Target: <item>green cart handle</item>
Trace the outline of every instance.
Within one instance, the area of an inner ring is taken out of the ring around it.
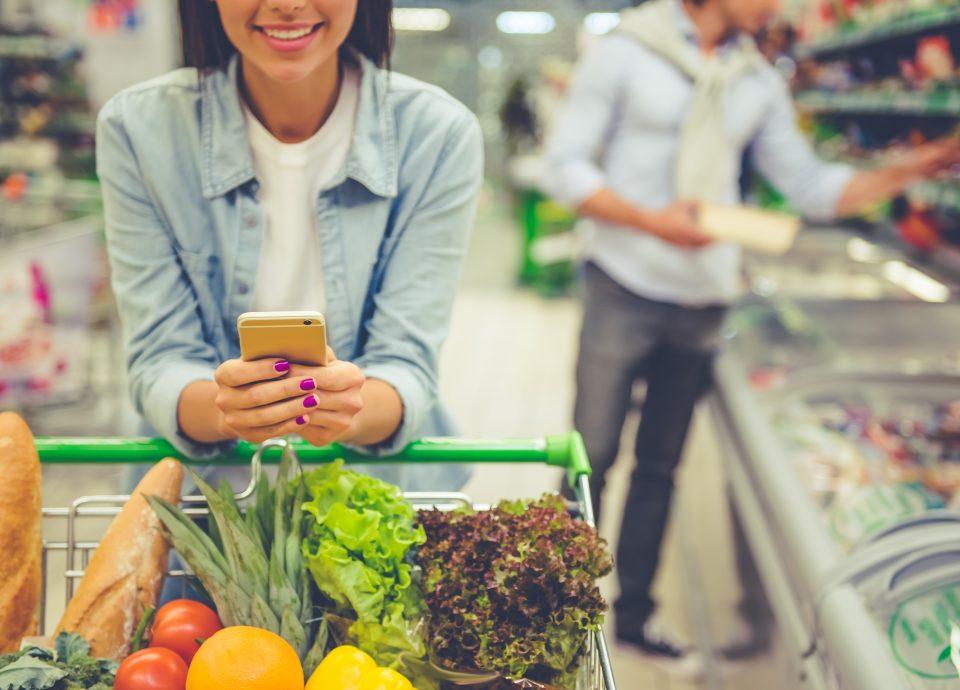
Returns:
[[[575,486],[580,478],[591,474],[591,469],[582,438],[576,431],[568,434],[535,439],[493,441],[452,439],[426,439],[412,443],[399,453],[391,456],[371,456],[337,445],[315,447],[303,441],[296,441],[291,444],[303,463],[322,463],[342,459],[349,463],[540,463],[565,469],[571,486]],[[229,454],[201,462],[188,459],[164,439],[63,437],[41,438],[34,439],[42,463],[74,464],[95,463],[153,463],[163,457],[174,457],[194,464],[248,465],[259,446],[240,441]],[[280,458],[280,448],[268,448],[261,459],[266,463],[278,463]]]

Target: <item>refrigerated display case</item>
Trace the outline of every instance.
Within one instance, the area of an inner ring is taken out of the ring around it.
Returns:
[[[755,296],[764,297],[788,296],[800,300],[906,301],[927,300],[945,301],[958,292],[956,284],[946,276],[927,267],[916,265],[901,252],[869,236],[864,236],[845,228],[827,226],[806,228],[798,236],[792,249],[784,256],[746,254],[744,262],[744,270],[748,291]]]
[[[960,304],[889,299],[793,301],[781,296],[768,302],[746,302],[733,312],[726,331],[727,345],[716,365],[716,388],[710,402],[726,464],[731,495],[779,629],[792,651],[799,686],[859,690],[960,689],[960,511],[960,338]]]

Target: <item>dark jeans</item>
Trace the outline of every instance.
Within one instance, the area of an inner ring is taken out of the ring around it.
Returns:
[[[656,606],[651,593],[674,488],[674,477],[696,403],[709,383],[712,361],[726,307],[690,308],[646,299],[626,290],[594,264],[585,267],[585,304],[577,372],[577,392],[574,417],[575,428],[582,433],[593,468],[592,497],[599,516],[606,477],[618,454],[623,424],[631,402],[631,392],[636,381],[646,379],[647,391],[635,444],[635,465],[630,480],[616,561],[621,594],[616,604],[618,633],[627,634],[639,631]]]

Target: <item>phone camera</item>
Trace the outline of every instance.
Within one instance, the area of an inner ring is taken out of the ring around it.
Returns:
[[[306,320],[302,322],[304,323],[303,324],[308,326],[313,324],[311,320]]]

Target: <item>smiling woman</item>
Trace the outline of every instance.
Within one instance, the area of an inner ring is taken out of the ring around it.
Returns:
[[[339,440],[374,453],[395,451],[418,436],[453,433],[450,420],[436,400],[438,351],[444,338],[482,175],[482,141],[475,117],[442,90],[385,70],[392,38],[390,0],[180,0],[185,68],[122,93],[103,108],[98,127],[98,166],[103,188],[112,276],[127,345],[132,397],[146,424],[195,457],[210,457],[237,438],[255,441],[295,432],[316,445]],[[240,313],[248,311],[312,310],[325,312],[330,344],[337,354],[323,368],[273,360],[240,361],[234,322]],[[464,477],[457,472],[445,484],[455,487]]]
[[[200,67],[221,67],[236,51],[233,36],[229,37],[220,18],[221,10],[216,2],[198,2],[194,0],[179,0],[184,53],[187,64]],[[347,33],[334,45],[342,49],[351,48],[361,53],[378,66],[386,66],[392,45],[392,31],[390,19],[391,0],[349,0],[345,2],[332,2],[322,3],[333,9],[333,14],[349,13],[347,20]],[[248,7],[258,8],[261,3],[256,2],[223,3],[227,12],[231,11],[232,6],[248,6],[246,20],[252,16]]]

